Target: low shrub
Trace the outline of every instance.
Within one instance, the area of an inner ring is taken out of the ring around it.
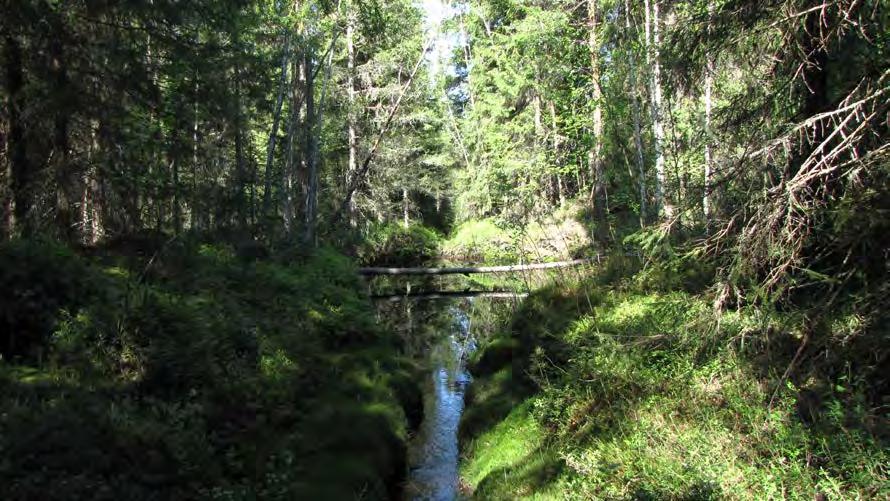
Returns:
[[[14,240],[0,244],[0,354],[5,358],[32,360],[39,358],[45,350],[51,334],[66,312],[74,312],[88,301],[95,290],[85,263],[69,249],[49,241]]]
[[[2,267],[4,321],[30,335],[45,356],[0,361],[0,499],[148,499],[351,498],[361,493],[372,499],[391,498],[403,474],[409,420],[417,422],[418,394],[409,364],[400,359],[396,337],[379,329],[350,260],[326,248],[301,259],[243,259],[231,246],[185,241],[147,253],[102,248],[89,260],[50,243],[16,242],[0,250],[0,260],[17,265]]]
[[[518,259],[518,252],[511,233],[501,227],[492,219],[485,219],[465,222],[457,227],[443,244],[443,256],[458,261],[463,261],[489,263],[515,263]]]
[[[425,264],[437,258],[439,253],[439,244],[442,237],[434,230],[419,224],[413,224],[406,227],[400,224],[392,223],[386,223],[373,226],[366,236],[366,240],[361,244],[358,250],[358,257],[361,264],[372,266],[377,265],[406,266]]]

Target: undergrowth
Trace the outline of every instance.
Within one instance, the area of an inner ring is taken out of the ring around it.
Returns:
[[[658,264],[642,267],[625,257],[615,257],[599,273],[580,280],[562,280],[528,298],[503,335],[480,350],[470,370],[475,376],[461,430],[464,441],[463,479],[477,499],[883,499],[890,496],[890,453],[883,369],[867,351],[888,340],[885,322],[868,320],[852,309],[825,313],[822,321],[813,322],[806,310],[749,305],[728,311],[715,311],[713,298],[700,290],[706,271],[686,262],[682,270],[663,270]],[[687,277],[685,282],[662,283],[660,276]]]
[[[304,260],[256,260],[227,246],[203,244],[198,241],[153,242],[149,240],[118,242],[84,256],[47,242],[14,241],[0,246],[0,298],[2,338],[0,371],[0,496],[4,499],[349,499],[384,499],[395,494],[404,471],[406,421],[404,408],[418,401],[412,363],[400,358],[398,341],[376,327],[370,305],[362,295],[351,261],[325,249]]]
[[[439,257],[439,249],[441,237],[436,230],[420,224],[412,224],[406,227],[397,223],[385,223],[372,226],[357,250],[359,262],[365,265],[409,266],[427,264]]]

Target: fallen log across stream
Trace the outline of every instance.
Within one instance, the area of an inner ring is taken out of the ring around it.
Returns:
[[[418,300],[480,298],[507,299],[521,299],[527,297],[529,293],[521,292],[495,291],[446,291],[424,292],[417,292],[371,295],[370,299],[375,301],[398,302],[408,300]]]
[[[483,266],[473,267],[469,266],[432,268],[416,267],[399,268],[385,267],[364,267],[358,269],[359,274],[371,276],[378,275],[435,275],[462,274],[466,275],[480,273],[500,273],[561,268],[576,266],[592,262],[592,259],[577,259],[577,260],[554,262],[496,266]]]

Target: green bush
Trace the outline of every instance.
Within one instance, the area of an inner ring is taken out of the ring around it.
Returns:
[[[361,493],[376,500],[392,496],[403,474],[409,415],[416,426],[419,398],[410,366],[399,359],[397,339],[376,326],[370,303],[363,295],[352,261],[326,248],[301,259],[243,259],[231,246],[185,241],[147,253],[102,249],[90,260],[50,243],[20,242],[4,247],[0,259],[17,264],[0,270],[5,289],[4,319],[24,332],[38,332],[45,358],[0,359],[0,493],[2,499],[147,499],[352,498]],[[38,286],[42,301],[29,301]]]
[[[90,281],[89,270],[82,260],[65,247],[46,241],[17,240],[0,244],[0,354],[7,358],[35,359],[44,351],[50,335],[66,311],[73,312],[86,303],[94,292],[94,284]]]
[[[436,259],[439,253],[439,244],[442,237],[434,230],[419,224],[413,224],[406,227],[402,225],[393,223],[387,223],[373,226],[358,251],[359,262],[365,265],[379,265],[406,266],[424,264]]]
[[[492,219],[467,221],[456,228],[448,239],[443,243],[443,253],[446,257],[459,261],[465,261],[489,263],[514,263],[518,261],[518,250],[513,237],[509,231],[502,228]]]

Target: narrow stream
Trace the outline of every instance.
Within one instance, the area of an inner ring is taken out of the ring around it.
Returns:
[[[420,363],[426,377],[420,382],[423,395],[423,420],[408,446],[409,469],[404,490],[404,499],[427,501],[452,501],[461,498],[459,483],[459,453],[458,432],[464,407],[466,390],[473,381],[466,364],[477,348],[477,343],[483,343],[501,329],[527,294],[508,292],[503,288],[491,290],[492,284],[480,291],[477,284],[451,277],[446,280],[421,279],[414,283],[379,279],[369,285],[369,293],[377,305],[378,321],[399,333],[405,343],[405,353]]]
[[[436,501],[452,501],[458,498],[458,462],[459,456],[458,429],[464,406],[465,391],[471,380],[465,364],[466,359],[475,349],[475,342],[471,330],[471,320],[468,313],[458,306],[452,306],[448,309],[454,320],[451,331],[432,346],[430,353],[431,371],[424,387],[424,419],[409,448],[409,472],[406,493],[410,499]]]

